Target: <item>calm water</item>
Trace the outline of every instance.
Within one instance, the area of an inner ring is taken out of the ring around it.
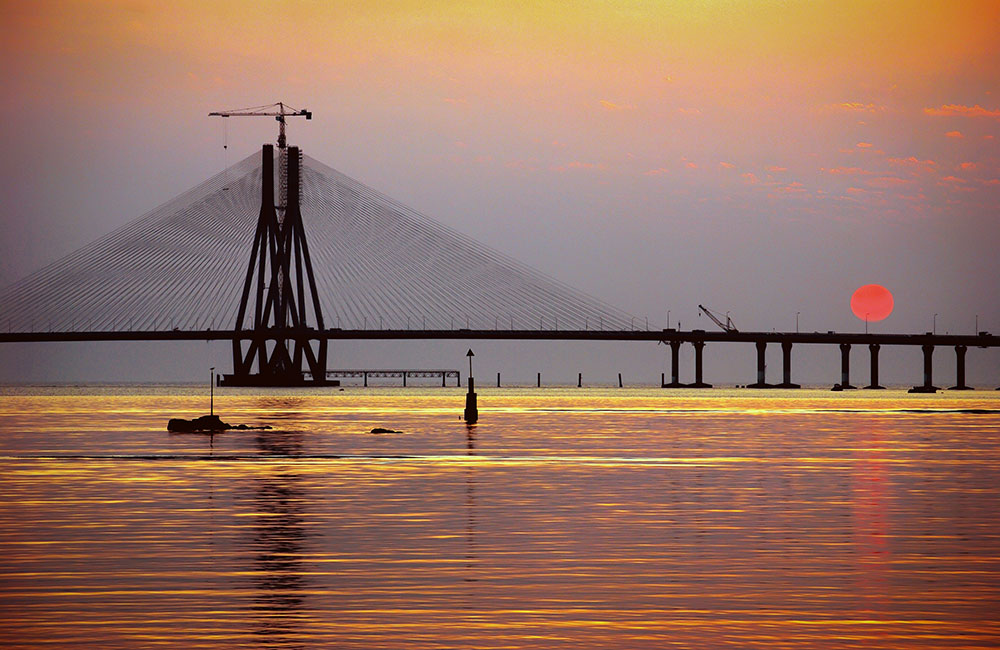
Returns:
[[[7,388],[0,390],[0,639],[2,647],[335,648],[986,648],[1000,644],[1000,392],[913,396],[894,391],[857,393],[563,389],[481,390],[481,423],[469,429],[458,419],[464,399],[459,389],[361,389],[266,393],[224,391],[215,407],[229,422],[270,423],[274,431],[231,432],[216,436],[168,434],[168,417],[200,415],[207,406],[203,388]],[[368,434],[376,425],[402,430],[403,434]]]

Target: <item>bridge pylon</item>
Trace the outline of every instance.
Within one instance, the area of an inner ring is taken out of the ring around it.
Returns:
[[[251,332],[247,340],[233,339],[233,374],[223,376],[222,386],[288,386],[328,384],[326,377],[327,340],[315,334],[324,329],[322,312],[300,211],[300,185],[301,159],[298,147],[287,147],[287,197],[280,197],[285,208],[280,214],[275,205],[274,178],[274,148],[268,143],[262,150],[261,206],[235,327],[236,331]],[[306,371],[312,377],[306,380]]]

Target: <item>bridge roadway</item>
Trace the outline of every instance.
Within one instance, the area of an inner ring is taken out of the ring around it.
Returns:
[[[692,330],[526,330],[482,329],[344,329],[336,328],[321,330],[308,328],[304,330],[264,330],[264,339],[305,337],[314,340],[410,339],[550,340],[601,341],[644,341],[693,343],[698,342],[741,342],[760,343],[882,345],[1000,347],[1000,337],[989,334],[969,335],[851,333],[833,332],[735,332]],[[253,330],[173,330],[36,332],[0,332],[0,342],[115,341],[216,340],[249,340],[261,337],[261,332]]]
[[[82,331],[78,332],[0,332],[0,342],[211,340],[271,340],[275,339],[342,340],[470,339],[483,340],[638,341],[653,341],[665,343],[671,347],[671,382],[662,381],[664,388],[711,387],[703,379],[702,351],[707,342],[733,342],[754,343],[757,350],[757,381],[748,387],[765,388],[797,388],[791,380],[791,351],[794,344],[839,345],[841,352],[841,382],[834,386],[835,391],[854,388],[850,383],[850,353],[852,345],[867,345],[870,353],[870,383],[866,388],[880,388],[878,377],[878,355],[882,345],[920,346],[923,352],[923,384],[914,386],[911,392],[936,392],[932,377],[932,355],[936,347],[953,346],[956,354],[956,389],[965,390],[965,358],[968,347],[992,348],[1000,346],[1000,337],[983,332],[977,335],[816,332],[736,332],[693,330],[578,330],[426,329],[304,329],[233,330]],[[768,343],[780,344],[782,351],[782,383],[770,384],[765,381],[765,351]],[[691,343],[695,349],[695,382],[687,384],[679,382],[679,349],[683,343]]]

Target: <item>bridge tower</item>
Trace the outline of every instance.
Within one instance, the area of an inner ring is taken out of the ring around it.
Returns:
[[[235,327],[237,331],[251,331],[250,340],[233,339],[233,374],[224,376],[221,384],[231,386],[285,386],[326,384],[327,340],[316,337],[316,331],[324,329],[322,312],[300,211],[301,159],[298,147],[287,147],[287,184],[283,184],[287,197],[279,197],[285,209],[279,213],[275,203],[274,180],[274,148],[268,143],[262,150],[261,206]],[[312,376],[307,380],[306,371]]]

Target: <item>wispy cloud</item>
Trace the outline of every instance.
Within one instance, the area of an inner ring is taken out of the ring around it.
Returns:
[[[758,180],[757,176],[752,173],[749,172],[741,174],[741,178],[748,184],[757,184]]]
[[[862,148],[869,148],[873,147],[873,143],[863,142],[858,142],[855,147]]]
[[[950,131],[945,133],[945,137],[960,139],[965,137],[962,133],[962,132],[955,130],[957,131]]]
[[[446,97],[442,100],[446,103],[457,105],[462,105],[469,104],[467,100],[463,98]]]
[[[769,166],[765,168],[769,172],[775,173],[776,172],[783,172],[787,171],[787,167],[775,166]]]
[[[963,105],[953,104],[944,105],[939,108],[925,108],[923,113],[934,116],[953,116],[976,117],[1000,118],[1000,109],[994,110],[987,109],[977,104],[971,107]]]
[[[720,161],[718,164],[719,168],[731,169],[735,168],[735,165],[724,161]]]
[[[631,104],[619,104],[606,100],[600,100],[600,104],[606,111],[613,112],[634,110],[635,106]]]
[[[842,167],[828,168],[820,168],[823,172],[836,175],[872,175],[874,172],[858,167],[848,167],[840,166]]]
[[[886,106],[872,103],[854,102],[844,102],[836,104],[830,104],[825,107],[829,109],[847,112],[856,112],[877,113],[884,112],[888,110]]]
[[[562,172],[570,170],[601,170],[606,169],[606,165],[599,163],[593,163],[581,161],[572,161],[561,165],[549,167],[553,171]]]
[[[679,107],[677,110],[678,113],[688,115],[701,115],[702,111],[697,108],[689,108]]]
[[[664,175],[670,173],[669,169],[665,167],[660,167],[660,168],[648,170],[649,171],[644,172],[644,175],[649,176],[655,176]]]

